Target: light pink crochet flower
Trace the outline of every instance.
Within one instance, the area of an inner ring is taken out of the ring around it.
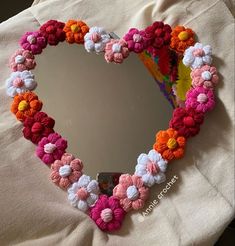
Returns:
[[[131,28],[125,35],[123,39],[127,42],[128,48],[131,51],[135,51],[133,52],[139,53],[143,51],[146,47],[147,43],[147,41],[145,37],[145,31],[143,30],[139,31],[139,30],[135,28]]]
[[[215,99],[214,95],[213,90],[205,88],[201,86],[199,87],[193,88],[188,91],[186,95],[186,100],[185,104],[187,109],[192,108],[196,110],[198,112],[202,112],[204,113],[213,109],[215,105]]]
[[[105,58],[107,62],[122,63],[125,58],[128,57],[129,53],[129,49],[128,49],[126,41],[122,39],[118,40],[111,39],[110,42],[107,43],[105,49]]]
[[[125,211],[128,211],[132,209],[137,210],[141,208],[143,208],[144,204],[148,197],[149,193],[149,188],[145,187],[141,178],[135,175],[124,174],[120,176],[119,180],[119,184],[114,188],[113,192],[113,196],[118,198],[119,200],[120,198],[120,203]]]
[[[9,65],[13,72],[14,71],[21,71],[34,69],[36,65],[35,59],[34,55],[30,51],[22,49],[18,49],[11,57],[9,61]]]
[[[118,230],[121,226],[123,220],[125,216],[125,212],[122,207],[121,207],[118,199],[112,196],[113,197],[109,197],[106,195],[100,195],[99,198],[95,204],[95,206],[91,208],[90,212],[90,216],[101,230],[106,231],[111,231]]]
[[[216,68],[212,66],[206,65],[202,66],[202,67],[192,70],[191,74],[192,82],[193,87],[204,86],[202,87],[214,89],[214,87],[218,82],[218,77]]]
[[[34,32],[27,32],[22,36],[20,40],[20,44],[24,50],[28,50],[30,51],[34,54],[40,54],[45,47],[46,47],[47,43],[47,42],[45,38],[40,32],[36,31]]]
[[[71,184],[77,181],[81,177],[83,165],[81,160],[76,158],[71,154],[67,153],[64,153],[60,160],[55,160],[55,161],[51,166],[52,171],[50,176],[53,182],[61,188],[63,189],[67,189]]]
[[[36,155],[47,165],[52,163],[56,160],[60,160],[63,154],[64,154],[67,147],[67,141],[61,137],[58,133],[52,133],[47,137],[43,137],[38,144],[38,145],[36,149]]]

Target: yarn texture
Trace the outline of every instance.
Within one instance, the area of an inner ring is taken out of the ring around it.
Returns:
[[[31,141],[32,143],[37,144],[43,137],[47,137],[50,134],[54,132],[53,128],[55,123],[54,119],[53,119],[43,112],[38,112],[32,117],[27,117],[24,122],[23,134],[25,138]]]
[[[60,160],[55,160],[54,162],[51,166],[51,170],[52,170],[50,177],[53,183],[54,183],[63,189],[66,189],[75,182],[78,181],[82,174],[83,165],[81,160],[68,153],[64,153]]]
[[[60,42],[63,42],[65,39],[65,33],[63,30],[63,29],[65,25],[64,23],[54,20],[50,20],[48,21],[40,27],[40,32],[47,41],[49,45],[56,45]]]
[[[20,44],[24,50],[26,50],[30,51],[34,54],[40,54],[45,47],[46,47],[47,43],[46,39],[45,38],[40,32],[36,31],[37,32],[27,32],[22,36],[20,40]]]
[[[71,205],[75,207],[84,212],[86,212],[90,207],[94,205],[98,198],[99,190],[99,186],[97,181],[96,180],[92,180],[89,176],[83,174],[79,179],[77,182],[73,183],[71,187],[68,190],[68,200],[70,201]]]
[[[32,91],[37,87],[37,83],[34,78],[34,76],[31,72],[31,71],[24,70],[24,71],[21,72],[21,71],[12,72],[10,76],[11,77],[6,80],[6,87],[7,95],[11,97],[13,97],[17,95],[17,94],[24,93],[27,91]]]
[[[143,180],[139,177],[135,175],[125,174],[124,174],[120,176],[119,180],[119,184],[114,188],[113,192],[113,196],[118,198],[120,201],[121,206],[122,206],[125,211],[129,211],[132,209],[137,210],[143,208],[144,204],[147,199],[149,195],[149,190],[148,188],[144,186]]]
[[[84,45],[85,49],[89,52],[94,52],[98,54],[99,54],[102,52],[104,52],[106,44],[110,41],[110,37],[104,29],[105,28],[99,27],[91,27],[84,37]]]
[[[53,163],[56,160],[60,160],[63,154],[64,154],[67,147],[67,141],[63,138],[57,133],[52,133],[47,136],[49,137],[44,137],[40,140],[36,149],[36,154],[44,163],[48,165]]]
[[[186,95],[186,103],[185,101],[186,108],[192,108],[196,110],[197,112],[201,112],[205,113],[212,110],[214,108],[215,104],[215,99],[214,94],[212,89],[208,89],[201,86],[199,87],[193,88],[188,91]]]
[[[173,116],[169,124],[170,128],[172,128],[178,131],[178,133],[180,136],[184,136],[186,138],[192,137],[198,134],[200,130],[200,125],[203,123],[204,119],[204,114],[200,112],[195,111],[193,108],[186,109],[184,108],[176,108],[173,112]]]
[[[196,43],[194,46],[190,46],[187,50],[186,48],[184,55],[183,60],[184,65],[187,66],[191,67],[193,69],[199,68],[204,65],[210,65],[212,62],[212,56],[211,58],[212,53],[212,49],[210,45],[205,45],[205,46],[200,43]]]
[[[165,181],[166,179],[165,174],[164,174],[167,168],[167,161],[163,159],[160,153],[153,149],[154,150],[150,150],[148,154],[143,153],[139,155],[138,159],[137,160],[137,164],[135,168],[135,175],[140,176],[142,179],[145,185],[149,187],[153,186],[155,183],[159,184]]]
[[[18,49],[10,58],[9,61],[9,67],[11,68],[13,72],[20,71],[29,70],[34,69],[36,65],[35,58],[31,51],[22,49]]]
[[[99,198],[95,204],[94,207],[91,208],[90,212],[90,216],[101,230],[103,231],[107,231],[111,232],[120,229],[123,220],[125,216],[125,212],[121,206],[118,199],[114,197],[113,196],[109,197],[106,195],[100,195]]]
[[[186,141],[185,137],[179,135],[178,131],[177,131],[172,128],[170,128],[168,129],[164,131],[164,130],[159,131],[156,135],[156,141],[153,147],[153,148],[161,154],[163,158],[169,161],[173,160],[174,159],[178,159],[182,158],[184,154],[184,150],[186,142]]]
[[[42,106],[42,102],[39,100],[37,95],[32,92],[26,92],[17,95],[14,97],[13,102],[11,106],[11,111],[16,117],[19,121],[23,121],[27,118],[25,117],[31,117],[41,110]]]

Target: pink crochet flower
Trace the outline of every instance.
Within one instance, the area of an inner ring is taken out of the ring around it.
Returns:
[[[170,26],[168,24],[164,24],[163,22],[156,21],[150,26],[148,26],[145,30],[145,36],[148,41],[148,46],[150,46],[146,49],[154,56],[156,56],[159,49],[160,49],[164,46],[169,45],[171,40],[171,34],[172,30]]]
[[[143,30],[139,31],[139,30],[135,28],[131,28],[125,35],[123,39],[127,42],[128,48],[130,51],[134,51],[136,53],[140,53],[146,48],[147,42],[146,38],[145,37],[145,31]]]
[[[61,137],[58,133],[52,133],[47,137],[43,137],[38,144],[38,145],[36,149],[36,155],[47,165],[52,163],[56,160],[60,160],[63,154],[64,154],[67,147],[67,141]]]
[[[30,51],[22,49],[18,49],[10,58],[9,63],[10,68],[15,72],[16,71],[21,71],[21,72],[25,70],[30,70],[35,68],[36,64],[34,55]]]
[[[27,32],[22,36],[20,40],[20,44],[24,50],[28,50],[32,52],[34,54],[40,54],[45,47],[46,47],[47,43],[46,39],[42,35],[40,32],[36,31],[34,32]]]
[[[55,161],[51,166],[52,171],[50,176],[53,182],[61,188],[63,189],[67,189],[71,184],[77,181],[81,177],[83,165],[81,160],[76,158],[71,154],[67,153],[64,153],[60,160],[55,160]]]
[[[113,192],[113,196],[118,198],[119,200],[120,198],[120,203],[124,210],[128,211],[132,209],[137,210],[141,208],[143,208],[144,204],[148,197],[149,193],[149,188],[145,187],[141,178],[141,177],[134,175],[124,174],[120,176],[119,180],[119,184],[114,188]]]
[[[125,212],[122,207],[121,207],[118,199],[114,197],[113,196],[109,197],[106,195],[100,195],[99,198],[95,204],[95,206],[91,208],[90,212],[90,216],[101,230],[106,231],[111,231],[118,230],[121,226],[123,220],[125,216]]]
[[[217,86],[218,81],[218,77],[216,68],[212,66],[206,65],[202,66],[202,67],[194,69],[191,73],[192,83],[193,87],[203,86],[205,88],[209,88],[213,89],[216,84]]]
[[[62,42],[65,40],[65,36],[66,36],[64,31],[63,30],[63,29],[65,25],[63,22],[61,22],[54,20],[49,20],[40,27],[40,31],[41,33],[46,39],[48,43],[48,44],[52,45],[56,45],[60,42]]]
[[[192,108],[196,110],[198,112],[202,112],[204,113],[213,109],[215,105],[215,99],[214,95],[213,90],[205,88],[201,86],[199,87],[193,88],[188,91],[186,95],[186,99],[185,104],[187,109]]]
[[[107,43],[105,49],[105,58],[107,62],[122,63],[125,58],[128,57],[129,53],[129,49],[128,49],[126,41],[123,39],[117,40],[111,39],[110,42]]]

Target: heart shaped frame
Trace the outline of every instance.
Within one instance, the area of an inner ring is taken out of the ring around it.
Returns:
[[[51,180],[58,186],[68,192],[68,199],[73,206],[89,214],[102,231],[112,231],[120,228],[126,212],[143,208],[149,194],[149,188],[155,184],[160,184],[166,180],[165,174],[168,164],[172,161],[183,157],[187,138],[194,136],[200,132],[200,126],[203,122],[205,113],[213,109],[215,102],[214,89],[218,81],[216,68],[211,65],[212,59],[211,55],[212,51],[210,45],[195,44],[194,33],[191,29],[181,26],[177,26],[173,29],[167,24],[157,21],[143,30],[132,28],[120,39],[113,33],[108,33],[101,27],[88,27],[82,20],[70,20],[65,23],[55,20],[49,20],[36,31],[25,33],[20,40],[21,49],[17,50],[10,58],[9,65],[12,70],[12,74],[6,81],[7,94],[14,99],[10,109],[23,124],[23,136],[36,145],[36,155],[47,165],[51,166]],[[173,115],[168,129],[157,132],[156,140],[148,154],[142,153],[138,158],[134,174],[119,174],[111,195],[101,194],[105,192],[104,186],[83,173],[83,164],[81,160],[66,152],[67,141],[53,130],[55,121],[45,113],[41,111],[42,103],[32,91],[36,88],[37,84],[31,71],[36,66],[35,55],[40,54],[47,45],[55,45],[66,40],[69,43],[84,44],[85,49],[91,53],[103,54],[106,62],[122,63],[128,56],[130,52],[138,53],[141,59],[159,84],[161,89],[174,108]]]

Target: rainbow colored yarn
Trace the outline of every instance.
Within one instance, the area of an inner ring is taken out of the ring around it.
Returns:
[[[191,29],[179,26],[172,29],[169,25],[162,22],[155,22],[143,30],[132,28],[120,39],[116,39],[102,27],[89,27],[82,20],[70,20],[66,23],[54,20],[49,20],[36,31],[25,33],[20,40],[21,49],[17,50],[10,58],[9,63],[12,73],[6,81],[6,93],[13,98],[11,110],[23,125],[23,136],[36,145],[36,155],[47,165],[51,167],[51,173],[50,177],[53,183],[68,192],[68,199],[72,206],[88,214],[102,231],[112,231],[120,228],[127,212],[143,208],[149,194],[150,187],[156,184],[160,184],[166,180],[165,172],[169,163],[176,159],[183,158],[187,139],[198,134],[206,113],[214,108],[215,104],[214,89],[218,82],[216,67],[211,66],[212,58],[212,51],[210,45],[195,44],[194,33]],[[157,82],[164,94],[175,109],[168,129],[156,132],[156,140],[148,154],[141,153],[138,158],[134,174],[121,174],[117,184],[113,189],[111,196],[101,194],[99,183],[83,173],[83,164],[81,160],[73,155],[66,152],[67,142],[62,136],[54,131],[55,120],[42,111],[42,103],[36,94],[32,91],[36,88],[37,84],[31,71],[36,66],[35,55],[40,54],[47,45],[55,45],[64,41],[71,43],[83,44],[86,50],[91,53],[103,53],[106,61],[121,64],[131,52],[137,53]]]

